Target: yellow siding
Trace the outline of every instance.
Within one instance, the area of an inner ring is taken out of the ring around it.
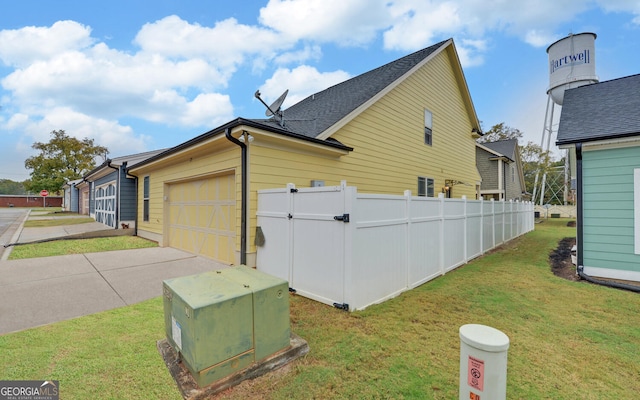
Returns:
[[[435,178],[436,193],[440,191],[447,179],[468,183],[469,186],[460,184],[453,187],[452,196],[458,198],[464,195],[474,200],[476,194],[476,184],[480,180],[475,163],[475,142],[471,132],[473,127],[447,52],[443,52],[346,125],[332,137],[355,149],[349,155],[338,158],[314,156],[285,149],[263,148],[258,140],[251,147],[252,191],[269,187],[281,187],[289,181],[301,187],[309,187],[311,178],[325,180],[326,185],[337,185],[342,180],[347,180],[348,185],[356,186],[360,192],[398,194],[408,189],[417,194],[417,176]],[[433,146],[424,145],[424,107],[433,112]]]
[[[236,204],[235,208],[236,234],[236,250],[239,251],[240,245],[241,188],[240,148],[223,139],[181,155],[166,159],[157,165],[153,164],[145,166],[133,171],[139,178],[138,193],[138,198],[143,200],[143,176],[149,176],[150,188],[150,217],[148,222],[143,221],[143,201],[138,201],[138,217],[137,226],[139,230],[162,236],[163,245],[168,245],[164,233],[166,226],[167,210],[163,196],[168,195],[168,187],[170,183],[192,179],[231,173],[235,175]]]
[[[251,177],[250,200],[250,250],[254,252],[253,235],[255,231],[257,204],[257,190],[283,187],[288,183],[293,183],[298,187],[309,187],[312,179],[324,180],[327,186],[339,184],[341,180],[346,180],[348,185],[357,187],[359,192],[402,195],[405,189],[417,195],[417,177],[422,176],[435,179],[435,194],[440,193],[446,179],[468,183],[453,186],[452,197],[459,198],[464,195],[471,200],[476,198],[476,184],[480,181],[475,162],[475,140],[472,136],[473,123],[461,90],[467,90],[457,79],[451,64],[453,47],[449,47],[337,132],[332,137],[345,145],[353,147],[354,151],[342,157],[319,156],[290,149],[263,145],[259,137],[250,146]],[[424,107],[433,112],[433,146],[424,145]]]

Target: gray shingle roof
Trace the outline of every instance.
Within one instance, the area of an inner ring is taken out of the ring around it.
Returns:
[[[516,148],[518,143],[517,139],[507,139],[509,140],[504,140],[493,142],[484,143],[480,143],[481,145],[486,147],[499,153],[509,158],[510,160],[515,161],[516,159]]]
[[[401,77],[445,44],[449,40],[445,40],[355,77],[312,95],[284,110],[285,129],[304,136],[315,138]],[[256,122],[274,127],[282,128],[273,118],[268,120],[253,120]]]
[[[640,74],[584,86],[568,90],[565,93],[557,137],[556,145],[611,139],[620,137],[640,135]]]

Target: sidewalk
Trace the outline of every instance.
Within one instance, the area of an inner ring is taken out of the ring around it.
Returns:
[[[0,261],[0,335],[25,329],[128,305],[162,295],[162,280],[229,267],[217,262],[172,248],[152,248],[81,254],[7,261]],[[63,233],[77,233],[88,232],[105,226],[97,222],[48,228],[23,228],[19,236],[21,241],[25,238],[45,238],[58,237]]]

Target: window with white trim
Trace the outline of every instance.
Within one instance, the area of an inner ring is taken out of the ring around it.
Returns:
[[[418,177],[418,196],[427,197],[434,197],[434,179],[430,178],[420,177]]]
[[[433,120],[433,116],[430,110],[424,109],[424,141],[426,145],[432,146],[432,138]]]
[[[149,176],[145,176],[144,178],[143,189],[143,221],[149,221],[149,187],[150,183],[149,180]]]

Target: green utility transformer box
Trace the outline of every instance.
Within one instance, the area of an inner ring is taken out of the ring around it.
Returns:
[[[226,377],[290,346],[288,282],[243,265],[221,270],[167,280],[163,282],[165,327],[167,339],[175,351],[181,355],[182,360],[198,385],[203,387]]]

